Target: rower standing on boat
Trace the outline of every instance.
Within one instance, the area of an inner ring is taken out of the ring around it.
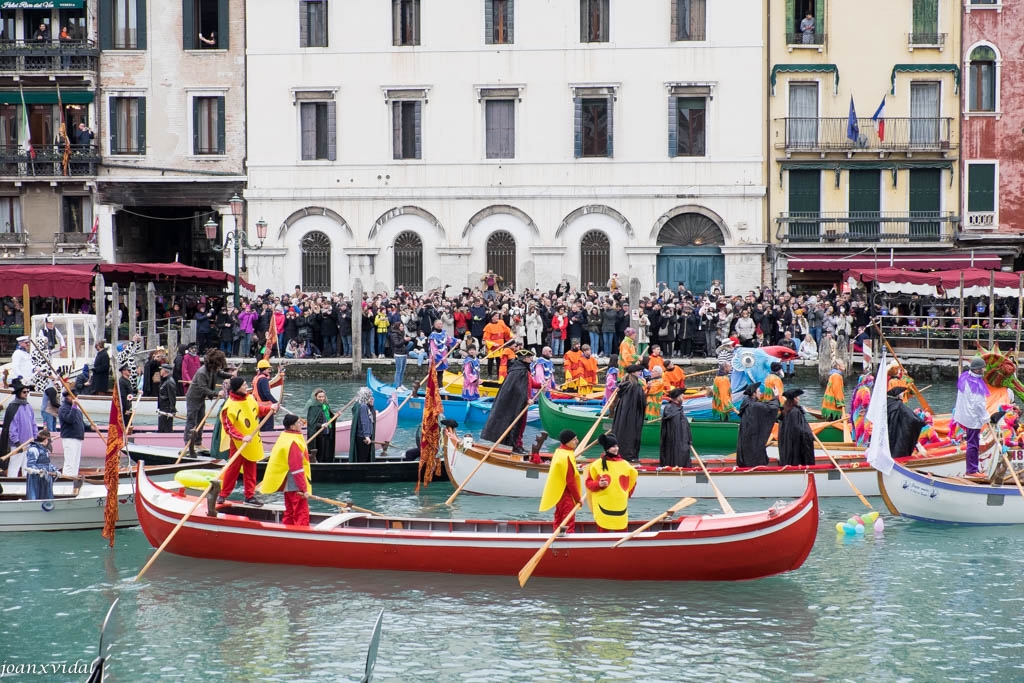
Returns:
[[[636,329],[632,327],[627,327],[624,332],[624,336],[619,346],[618,353],[618,367],[620,375],[629,372],[627,368],[632,365],[637,364],[641,359],[636,347],[637,333]]]
[[[93,361],[92,374],[90,393],[95,394],[103,394],[109,391],[110,369],[110,363],[109,350],[105,342],[101,340],[95,343],[96,354]]]
[[[730,363],[720,363],[717,374],[711,386],[710,393],[712,400],[712,412],[720,421],[728,421],[735,410],[732,399],[731,367]]]
[[[433,322],[433,329],[428,338],[428,345],[430,356],[433,360],[435,365],[437,383],[438,387],[444,386],[443,378],[444,372],[448,367],[448,351],[459,343],[457,339],[449,335],[445,329],[443,321],[439,318]]]
[[[737,467],[752,467],[765,466],[769,464],[766,445],[773,428],[779,417],[780,402],[777,397],[765,401],[757,383],[751,383],[744,390],[745,395],[739,409],[740,419],[736,456]]]
[[[658,420],[661,416],[662,401],[664,400],[667,391],[671,388],[663,379],[663,366],[657,365],[651,369],[651,378],[647,383],[645,389],[646,400],[645,409],[645,420]]]
[[[516,358],[508,364],[508,374],[502,383],[496,396],[481,434],[481,438],[493,442],[508,430],[501,443],[511,448],[514,453],[525,454],[522,443],[522,438],[528,415],[523,411],[530,399],[531,390],[539,389],[541,385],[530,373],[531,360],[533,355],[529,349],[520,350]],[[508,428],[520,413],[519,424],[509,430]]]
[[[637,470],[620,456],[618,441],[613,433],[601,434],[598,440],[605,452],[588,466],[585,484],[590,493],[591,508],[596,523],[601,531],[621,531],[628,527],[628,501],[634,492],[637,480]]]
[[[271,388],[278,385],[283,381],[284,371],[283,367],[275,378],[270,379],[271,363],[265,358],[257,361],[257,372],[253,384],[253,391],[256,400],[261,406],[261,416],[265,415],[267,411],[276,413],[279,404],[273,396]],[[262,431],[274,431],[274,417],[272,417],[263,424]],[[262,409],[266,407],[266,412]]]
[[[889,447],[892,458],[908,457],[914,453],[925,421],[914,412],[904,401],[904,394],[910,390],[905,386],[896,386],[889,389],[886,407]],[[968,473],[977,473],[977,440],[975,440],[975,451],[974,470],[971,469],[971,462],[968,455],[967,466]],[[988,418],[983,395],[981,401],[981,425]],[[984,382],[979,375],[983,390],[987,392]],[[957,404],[961,404],[959,390]],[[968,440],[968,454],[970,451],[970,444]],[[965,414],[965,419],[972,419]],[[956,411],[953,418],[956,420]],[[980,431],[980,425],[976,433]]]
[[[686,386],[685,381],[685,372],[680,366],[676,365],[669,357],[664,360],[664,370],[662,378],[670,388],[679,388],[685,390]]]
[[[642,431],[645,419],[646,403],[646,392],[639,375],[643,368],[642,364],[636,363],[625,368],[625,374],[619,383],[617,390],[617,396],[611,430],[617,435],[618,452],[624,460],[635,461],[639,459]]]
[[[63,393],[63,399],[58,414],[63,451],[63,460],[62,475],[73,477],[78,475],[84,442],[85,424],[82,411],[74,402],[70,393],[65,389]]]
[[[132,365],[126,363],[119,366],[119,376],[117,380],[120,404],[120,408],[122,415],[123,424],[127,426],[131,420],[131,416],[133,408],[133,402],[138,389],[131,380]]]
[[[157,388],[158,432],[165,433],[173,432],[174,421],[177,410],[176,404],[177,394],[177,385],[172,375],[174,366],[164,363],[159,366],[160,381]]]
[[[373,462],[376,421],[377,416],[374,406],[373,394],[368,387],[361,387],[357,392],[351,411],[352,417],[350,429],[350,439],[349,462]]]
[[[549,346],[544,346],[541,352],[541,356],[535,359],[531,366],[531,373],[535,381],[541,386],[548,387],[545,391],[546,395],[550,397],[550,387],[553,380],[554,366],[552,359],[552,348]],[[535,392],[531,391],[531,398]]]
[[[779,463],[783,466],[810,466],[815,464],[814,441],[814,435],[807,421],[805,412],[799,401],[799,397],[805,392],[801,389],[795,388],[786,391],[783,395],[786,401],[781,413],[778,438]]]
[[[843,377],[845,366],[842,360],[835,360],[829,375],[822,401],[821,412],[823,419],[827,421],[839,420],[844,417],[845,399],[845,391]]]
[[[668,399],[661,416],[659,463],[663,467],[691,467],[692,432],[689,423],[684,413],[682,404],[684,389],[680,388],[675,388],[667,393]]]
[[[507,374],[507,368],[512,362],[505,354],[506,349],[502,349],[499,356],[495,355],[495,351],[503,346],[513,338],[511,330],[504,322],[498,312],[490,314],[490,322],[483,327],[482,340],[486,352],[488,377],[493,380],[495,364],[499,366],[499,380]],[[505,367],[505,373],[500,372]]]
[[[30,351],[31,337],[27,335],[17,336],[17,346],[12,355],[12,365],[11,380],[20,379],[23,383],[27,383],[31,381],[35,372]]]
[[[34,439],[38,430],[33,410],[29,402],[29,395],[32,385],[23,384],[21,378],[15,378],[12,383],[14,397],[7,406],[2,429],[0,433],[0,454],[5,455],[15,450],[21,445]],[[22,477],[26,456],[23,450],[7,458],[7,477]]]
[[[545,485],[538,510],[543,511],[555,507],[553,526],[556,530],[581,500],[581,491],[574,450],[580,441],[574,431],[566,429],[559,434],[560,447],[555,450],[552,456]],[[575,513],[566,525],[566,533],[573,533],[575,529]]]
[[[969,369],[963,372],[958,379],[956,401],[952,415],[952,419],[966,430],[966,476],[975,476],[979,475],[979,445],[981,428],[989,418],[986,400],[990,392],[984,379],[985,361],[978,355],[971,359]],[[897,457],[895,452],[892,457]]]
[[[44,429],[39,431],[32,443],[27,447],[25,468],[26,474],[26,500],[53,500],[53,481],[59,474],[58,470],[51,464],[50,453],[51,436],[48,430]]]
[[[769,366],[770,370],[761,384],[761,400],[766,401],[775,400],[780,402],[785,390],[782,378],[782,364],[778,362],[772,362]]]
[[[585,389],[598,383],[598,367],[597,360],[592,354],[592,349],[588,343],[581,346],[581,354],[577,362],[577,366],[578,376],[574,375],[574,379],[580,379],[579,389],[579,393],[584,393]]]
[[[306,445],[310,454],[310,459],[319,462],[333,462],[335,458],[336,444],[336,421],[331,422],[333,414],[328,401],[326,391],[322,388],[317,388],[312,392],[310,400],[306,403],[306,427],[307,441]],[[308,440],[313,434],[317,435],[314,439]],[[289,420],[286,416],[285,423]],[[323,426],[330,422],[328,426]]]
[[[228,398],[220,414],[220,420],[223,431],[229,438],[229,457],[233,458],[240,451],[242,456],[233,460],[224,470],[222,476],[222,488],[217,500],[218,504],[226,503],[227,498],[234,490],[240,469],[243,476],[243,484],[245,503],[261,507],[263,503],[256,498],[257,464],[264,456],[263,447],[258,428],[260,419],[268,413],[277,411],[277,404],[259,404],[251,394],[248,385],[242,377],[233,377],[230,381]]]
[[[869,370],[861,375],[855,388],[851,404],[851,420],[854,438],[856,443],[861,446],[866,446],[868,442],[870,427],[866,419],[867,410],[870,403],[871,394],[874,382],[874,377]]]
[[[462,387],[462,397],[467,400],[476,400],[480,398],[479,390],[480,376],[480,362],[477,356],[477,348],[475,344],[471,344],[467,350],[468,356],[463,362],[462,367],[463,380]]]
[[[188,443],[193,437],[193,432],[199,430],[194,436],[196,443],[201,442],[202,432],[201,423],[207,410],[206,401],[223,395],[220,386],[221,380],[231,380],[235,375],[225,370],[227,363],[225,354],[218,349],[209,351],[206,355],[205,361],[193,375],[188,376],[190,381],[186,395],[186,422],[183,437],[184,442]],[[183,377],[187,376],[183,368]]]
[[[290,414],[283,418],[284,431],[280,434],[272,449],[267,465],[264,477],[260,484],[260,493],[267,495],[280,491],[284,491],[284,501],[285,511],[281,522],[287,525],[309,526],[309,517],[308,496],[311,492],[311,468],[308,447],[302,434],[298,416]]]

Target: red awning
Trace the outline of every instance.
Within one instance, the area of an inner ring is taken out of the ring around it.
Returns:
[[[175,280],[183,284],[214,285],[228,285],[234,282],[234,277],[222,271],[198,268],[175,262],[169,263],[104,263],[97,267],[107,280],[126,284],[132,281],[160,281]],[[240,279],[240,285],[249,290],[254,291],[254,285]]]
[[[959,288],[961,280],[961,272],[963,275],[965,288],[970,287],[989,287],[992,282],[992,271],[973,268],[959,270],[947,270],[933,273],[940,277],[944,289]],[[1017,289],[1019,285],[1019,275],[1015,272],[1007,272],[995,271],[995,284],[997,288],[1010,288]]]
[[[48,297],[86,299],[91,298],[91,289],[94,279],[93,264],[43,265],[0,265],[0,296],[9,297],[22,297],[23,285],[28,284],[30,297]]]
[[[865,283],[872,282],[888,283],[892,282],[935,286],[941,283],[940,273],[926,273],[894,268],[880,268],[876,270],[872,269],[852,269],[844,273],[843,279],[853,278]]]
[[[938,269],[965,268],[998,269],[1001,265],[1001,258],[997,254],[964,252],[921,252],[891,255],[887,252],[878,251],[877,260],[872,252],[848,256],[838,253],[792,254],[788,257],[788,271],[809,270],[844,271],[855,269],[867,270],[876,268],[904,268],[912,270],[931,271]]]

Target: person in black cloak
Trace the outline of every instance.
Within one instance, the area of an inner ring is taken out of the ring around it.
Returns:
[[[333,462],[335,458],[336,426],[338,421],[331,422],[334,415],[329,404],[325,390],[317,387],[312,393],[310,399],[306,404],[306,426],[307,444],[311,461],[322,463]],[[318,434],[315,439],[310,439],[314,434]],[[332,423],[328,426],[324,427],[328,422]]]
[[[805,392],[801,389],[791,389],[784,392],[783,396],[787,399],[781,413],[778,440],[780,466],[810,466],[815,464],[814,443],[814,436],[807,421],[804,410],[799,402],[799,396]]]
[[[375,450],[374,446],[377,414],[374,405],[373,395],[367,387],[361,387],[357,392],[352,408],[352,420],[350,430],[350,439],[349,462],[373,462]]]
[[[674,388],[667,395],[668,401],[663,408],[662,415],[659,450],[659,466],[686,467],[691,467],[692,432],[682,406],[682,396],[685,390],[681,388]]]
[[[764,402],[759,382],[751,382],[744,390],[745,395],[739,409],[740,421],[738,436],[736,459],[737,467],[752,467],[765,466],[769,464],[766,445],[773,427],[779,418],[780,405],[777,396]]]
[[[908,391],[908,387],[894,387],[888,391],[887,404],[887,420],[889,444],[891,457],[896,458],[907,457],[913,455],[925,421],[916,415],[913,410],[902,401],[903,394]]]
[[[514,453],[525,454],[522,443],[522,438],[528,416],[522,411],[529,401],[530,388],[540,388],[541,384],[532,378],[530,367],[533,354],[530,350],[524,349],[518,352],[517,357],[508,362],[506,378],[501,385],[481,434],[482,439],[495,442],[508,430],[500,443],[512,448]],[[524,413],[518,419],[518,424],[507,430],[520,413]]]
[[[628,461],[638,461],[643,424],[645,419],[646,397],[645,389],[638,375],[643,369],[643,364],[636,363],[624,368],[625,376],[620,379],[616,392],[616,400],[611,431],[617,436],[620,457]]]

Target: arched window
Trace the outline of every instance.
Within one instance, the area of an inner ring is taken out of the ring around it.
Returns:
[[[421,292],[423,288],[423,247],[421,238],[413,232],[407,231],[399,234],[394,243],[394,263],[395,287],[402,286],[408,291]]]
[[[710,218],[702,214],[689,212],[680,214],[672,218],[663,226],[658,235],[657,242],[658,246],[678,246],[682,247],[695,246],[719,246],[725,244],[724,236],[718,225]]]
[[[581,276],[580,289],[587,288],[588,283],[592,283],[599,289],[603,289],[610,276],[610,246],[608,237],[602,232],[598,230],[591,230],[582,237],[581,244]]]
[[[331,292],[331,243],[326,234],[318,231],[311,231],[303,237],[300,244],[301,254],[302,290],[308,292]]]
[[[504,279],[502,287],[514,287],[516,283],[516,244],[512,235],[504,231],[498,231],[493,233],[488,237],[486,249],[486,262],[487,268]]]
[[[996,106],[997,72],[995,51],[990,47],[982,45],[975,48],[970,54],[969,71],[969,89],[967,106],[968,111],[985,112],[995,112]]]

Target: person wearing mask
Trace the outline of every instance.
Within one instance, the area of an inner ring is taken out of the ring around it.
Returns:
[[[759,383],[753,382],[743,389],[745,395],[739,409],[740,421],[738,433],[736,463],[738,467],[755,467],[768,465],[767,442],[779,416],[780,403],[778,397],[764,400]]]
[[[639,376],[644,367],[638,363],[626,367],[620,378],[616,391],[617,396],[612,423],[612,430],[618,437],[619,450],[617,451],[625,460],[634,461],[639,460],[639,452],[647,402],[645,388]]]

